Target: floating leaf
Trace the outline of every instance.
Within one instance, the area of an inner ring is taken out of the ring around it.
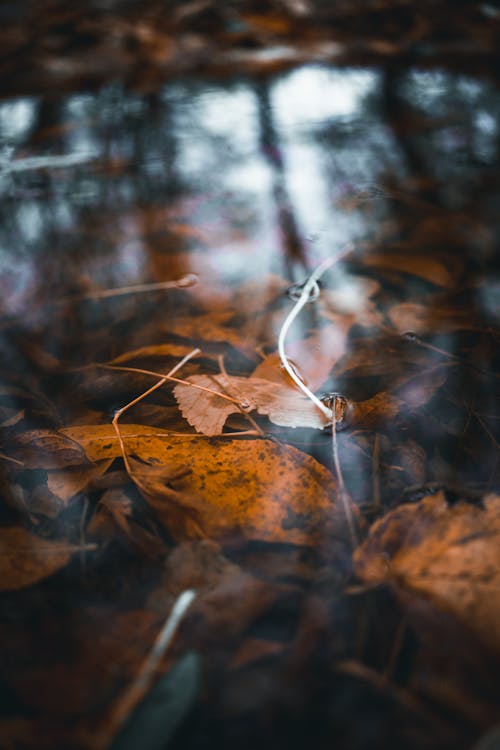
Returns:
[[[446,501],[444,493],[440,492],[417,503],[401,505],[374,524],[367,539],[355,553],[355,571],[362,580],[369,583],[395,582],[406,591],[418,593],[430,599],[438,608],[450,612],[491,647],[500,651],[500,599],[498,595],[500,584],[500,497],[495,495],[486,496],[482,508],[462,501],[450,507]]]
[[[30,533],[21,527],[0,528],[0,590],[4,591],[21,589],[44,579],[64,567],[69,561],[73,553],[83,548],[63,541],[54,541],[42,538]]]
[[[240,406],[212,393],[208,393],[188,385],[180,384],[174,388],[174,394],[178,402],[182,414],[193,427],[204,434],[210,436],[220,435],[229,415],[243,411],[249,412],[256,410],[259,414],[267,416],[274,424],[293,428],[304,427],[323,429],[329,422],[328,418],[304,395],[298,389],[254,377],[246,378],[237,376],[215,375],[196,375],[186,379],[189,383],[216,391],[237,400]]]

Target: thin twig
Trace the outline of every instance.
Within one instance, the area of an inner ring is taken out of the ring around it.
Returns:
[[[130,408],[145,398],[145,397],[159,388],[170,378],[172,374],[176,372],[191,358],[201,351],[196,347],[188,354],[176,365],[172,369],[168,374],[164,376],[153,386],[127,404],[116,412],[112,421],[113,428],[118,438],[126,470],[133,479],[133,474],[121,434],[119,429],[118,422],[119,418]]]
[[[56,301],[56,304],[64,304],[68,302],[82,301],[87,299],[94,300],[109,298],[130,294],[145,293],[164,290],[172,288],[186,288],[192,286],[197,283],[197,277],[193,274],[188,274],[178,279],[162,282],[145,283],[117,288],[92,291],[82,293],[68,296]]]
[[[152,647],[143,662],[135,679],[115,706],[110,717],[108,717],[97,744],[100,750],[105,750],[111,743],[118,733],[133,710],[144,697],[150,688],[159,665],[167,650],[171,644],[178,628],[188,609],[196,596],[196,591],[188,589],[182,592],[176,600],[172,609],[165,621]]]
[[[186,385],[222,398],[238,406],[239,406],[239,402],[235,399],[225,394],[189,381],[174,377],[169,374],[163,374],[153,371],[137,368],[104,364],[97,364],[96,366],[100,368],[107,369],[138,373],[156,377],[160,377],[179,384]]]
[[[337,262],[352,252],[352,246],[348,245],[335,256],[324,260],[313,272],[306,281],[299,298],[288,314],[283,323],[278,338],[278,350],[282,365],[292,380],[301,390],[329,420],[332,420],[332,413],[331,409],[321,402],[318,398],[297,375],[289,362],[285,347],[287,334],[292,324],[306,304],[311,300],[313,294],[319,294],[318,281],[325,271]]]

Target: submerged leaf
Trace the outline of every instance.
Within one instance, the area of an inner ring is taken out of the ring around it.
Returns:
[[[500,651],[500,599],[498,595],[500,584],[500,497],[495,495],[486,496],[481,508],[462,501],[450,508],[442,492],[425,498],[417,504],[405,504],[392,511],[374,524],[368,537],[354,555],[356,574],[367,583],[395,582],[407,592],[415,592],[428,598],[439,608],[451,613],[493,649]]]
[[[245,440],[209,440],[195,436],[170,436],[167,432],[130,424],[120,427],[126,450],[131,459],[132,475],[142,493],[166,527],[178,538],[197,536],[200,527],[207,536],[221,537],[236,529],[249,538],[304,544],[315,542],[328,532],[332,520],[340,515],[336,481],[330,473],[313,458],[292,447],[261,439]],[[66,428],[63,432],[84,447],[89,461],[121,455],[119,443],[111,425],[101,425],[90,428]]]
[[[21,527],[10,527],[0,529],[0,590],[4,591],[20,589],[33,584],[47,577],[64,567],[69,561],[73,553],[83,548],[61,541],[47,540],[30,533]]]
[[[77,494],[86,488],[91,481],[105,473],[111,464],[112,459],[107,459],[88,466],[69,467],[63,470],[54,470],[49,472],[47,480],[47,486],[52,493],[65,502],[67,502]]]

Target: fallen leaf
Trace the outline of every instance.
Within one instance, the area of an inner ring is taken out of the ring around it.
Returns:
[[[456,280],[456,274],[454,270],[454,262],[449,263],[419,254],[399,251],[397,252],[392,251],[384,253],[370,253],[363,257],[362,262],[368,266],[397,271],[417,276],[437,286],[448,287],[452,286]]]
[[[60,432],[78,445],[83,452],[86,460],[93,462],[105,459],[116,458],[122,455],[118,439],[112,424],[101,424],[99,425],[80,425],[72,427],[62,428]],[[126,439],[129,450],[144,461],[155,460],[155,451],[159,451],[164,442],[170,435],[168,431],[160,428],[134,424],[122,424],[120,428],[121,435]]]
[[[47,485],[51,492],[66,503],[77,494],[86,488],[91,481],[104,474],[112,463],[112,459],[105,459],[89,466],[69,467],[63,470],[52,470],[48,472]]]
[[[439,492],[415,504],[405,504],[392,511],[373,525],[367,539],[354,554],[355,570],[359,578],[368,583],[392,582],[405,591],[425,596],[437,607],[452,614],[479,637],[489,647],[500,651],[500,598],[498,594],[500,586],[500,495],[485,496],[482,507],[460,502],[450,507],[443,492]]]
[[[0,591],[10,591],[20,589],[41,581],[62,568],[67,564],[74,553],[83,548],[61,541],[55,541],[42,538],[30,533],[21,527],[5,527],[0,529]]]
[[[165,344],[146,346],[126,352],[110,360],[108,364],[114,365],[140,358],[163,357],[183,357],[192,351],[192,346],[177,344],[165,343]]]
[[[208,537],[220,537],[236,529],[249,538],[307,544],[322,538],[334,517],[343,516],[338,504],[337,485],[332,475],[317,461],[293,447],[261,439],[244,440],[206,439],[199,437],[175,437],[162,430],[152,430],[139,425],[123,425],[120,429],[140,489],[166,528],[170,529],[174,517],[172,532],[179,538],[196,535],[193,517]],[[111,424],[87,428],[65,428],[63,432],[82,445],[89,461],[121,455],[119,444]],[[184,525],[180,517],[182,510],[187,518]]]
[[[388,311],[388,316],[392,323],[399,333],[409,332],[410,331],[420,335],[443,333],[450,333],[454,331],[476,329],[477,325],[471,317],[470,310],[437,308],[430,304],[426,305],[408,302],[395,305]]]
[[[79,444],[60,432],[45,430],[32,430],[24,433],[16,437],[12,444],[14,456],[22,461],[27,468],[59,469],[63,467],[81,465],[86,463],[85,453]]]
[[[295,428],[304,427],[322,429],[329,424],[328,418],[314,405],[312,401],[297,389],[252,376],[248,378],[237,376],[215,375],[194,375],[185,380],[190,383],[218,392],[237,400],[240,406],[218,396],[214,393],[208,393],[188,385],[178,384],[174,389],[174,394],[184,417],[195,429],[208,436],[221,435],[225,423],[230,414],[255,411],[266,416],[276,425]]]
[[[288,357],[301,378],[312,391],[316,391],[329,377],[332,369],[336,362],[342,357],[346,350],[347,331],[339,326],[329,324],[321,327],[312,335],[304,339],[289,342],[286,349]],[[251,378],[259,378],[291,387],[296,390],[296,386],[284,369],[278,352],[273,352],[265,357],[252,373]]]
[[[344,420],[347,427],[355,428],[374,429],[378,426],[381,421],[389,422],[396,418],[405,404],[403,400],[385,391],[381,391],[365,401],[347,401]]]
[[[133,518],[133,507],[130,498],[120,489],[111,489],[104,492],[100,499],[95,513],[92,517],[87,527],[87,533],[89,538],[109,540],[115,536],[117,531],[130,542],[133,547],[141,553],[144,557],[155,560],[161,558],[165,553],[165,546],[161,538],[139,525]]]

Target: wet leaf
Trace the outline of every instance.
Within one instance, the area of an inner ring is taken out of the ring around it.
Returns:
[[[118,535],[127,538],[132,546],[145,557],[154,560],[165,554],[165,546],[160,537],[152,533],[138,524],[133,518],[133,507],[130,498],[120,489],[112,489],[103,493],[96,510],[87,527],[87,532],[90,538],[108,540]]]
[[[413,592],[428,598],[439,608],[451,613],[490,647],[500,651],[500,632],[498,628],[500,617],[500,601],[498,594],[500,583],[500,497],[496,495],[485,496],[482,507],[460,502],[450,507],[442,491],[415,504],[405,504],[392,511],[373,525],[368,537],[354,555],[357,576],[367,583],[392,582],[407,592]]]
[[[192,347],[187,345],[166,343],[164,344],[146,346],[126,352],[110,360],[109,364],[119,364],[140,358],[163,357],[183,357],[192,351]]]
[[[5,591],[21,589],[44,579],[62,568],[67,564],[74,553],[82,548],[63,541],[57,541],[47,540],[30,533],[21,527],[10,527],[0,529],[0,590]]]
[[[421,254],[400,252],[372,253],[368,254],[363,259],[363,264],[373,267],[401,272],[419,277],[435,285],[445,287],[451,287],[456,280],[456,271],[457,267],[455,258],[448,259],[449,262],[428,257]]]
[[[112,459],[106,459],[93,465],[78,467],[69,467],[63,470],[57,470],[49,471],[47,482],[47,486],[52,493],[65,502],[67,502],[78,493],[85,489],[92,480],[104,474],[112,463]]]
[[[226,440],[203,440],[199,438],[161,441],[162,467],[143,465],[138,485],[160,519],[174,534],[191,536],[195,531],[193,518],[208,537],[218,538],[236,530],[248,538],[306,544],[321,539],[337,511],[337,486],[331,474],[318,462],[294,448],[259,439],[250,441]],[[178,513],[183,510],[190,517],[179,526]],[[134,473],[140,470],[134,462]]]
[[[419,335],[438,333],[449,333],[459,330],[468,330],[478,328],[469,310],[438,308],[433,305],[426,305],[408,302],[395,305],[389,310],[388,315],[395,328],[401,333],[411,331]]]
[[[85,453],[79,444],[60,432],[56,432],[45,430],[33,430],[18,436],[13,444],[15,457],[21,460],[27,468],[58,469],[64,467],[81,465],[86,463]]]
[[[199,526],[207,536],[220,536],[239,529],[246,537],[301,544],[320,538],[337,512],[337,485],[332,475],[318,462],[295,448],[260,439],[248,440],[207,440],[200,437],[170,436],[167,431],[132,424],[119,427],[127,452],[131,458],[134,478],[139,488],[167,528],[180,538],[199,534]],[[111,425],[64,428],[63,433],[82,446],[90,461],[121,456],[119,442]]]

